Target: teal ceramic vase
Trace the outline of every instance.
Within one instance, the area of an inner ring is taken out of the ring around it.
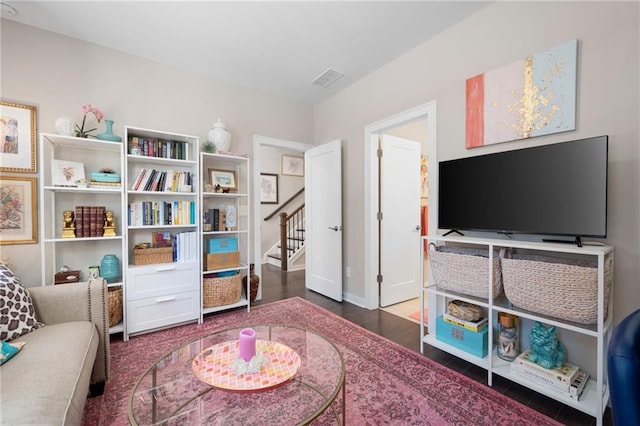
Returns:
[[[112,120],[105,119],[104,121],[105,121],[106,128],[105,132],[97,135],[97,139],[102,140],[110,141],[121,142],[121,137],[114,134],[113,131],[113,125],[114,121]]]
[[[117,282],[120,276],[120,264],[119,260],[116,255],[112,254],[107,254],[102,258],[100,266],[100,272],[102,277],[109,283]]]

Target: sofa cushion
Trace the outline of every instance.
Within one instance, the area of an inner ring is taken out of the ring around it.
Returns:
[[[43,425],[80,425],[89,387],[91,373],[98,348],[99,336],[95,325],[86,320],[49,325],[22,336],[20,340],[27,342],[20,353],[9,362],[1,366],[2,385],[0,391],[0,424]]]
[[[36,320],[34,308],[30,296],[18,277],[4,264],[0,263],[0,341],[9,341],[44,326],[44,325]]]
[[[26,342],[14,342],[10,343],[2,341],[1,344],[2,346],[0,352],[0,365],[1,365],[10,360],[14,356],[21,350],[25,343]]]

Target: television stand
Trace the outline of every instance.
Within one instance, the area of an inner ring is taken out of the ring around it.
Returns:
[[[447,236],[453,233],[455,233],[459,235],[459,236],[463,236],[465,235],[456,229],[452,229],[449,231],[442,235],[445,236]]]
[[[574,240],[570,240],[552,239],[542,239],[543,242],[556,243],[576,244],[579,247],[583,247],[581,237],[577,236],[576,236]]]

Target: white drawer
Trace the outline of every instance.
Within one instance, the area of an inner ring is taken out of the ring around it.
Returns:
[[[173,263],[171,264],[163,264],[132,267],[128,269],[126,283],[126,298],[129,303],[129,301],[195,290],[199,290],[200,286],[200,275],[198,265],[193,263]]]
[[[199,291],[186,292],[171,294],[132,301],[127,303],[127,325],[128,333],[134,333],[171,325],[192,320],[197,320],[199,317],[200,303],[200,295]]]

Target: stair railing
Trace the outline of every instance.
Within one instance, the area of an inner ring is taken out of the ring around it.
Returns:
[[[288,259],[296,253],[300,249],[304,242],[304,223],[305,209],[304,203],[290,214],[283,212],[280,215],[280,245],[281,271],[288,271]]]
[[[286,201],[282,203],[279,207],[262,220],[267,221],[273,217],[279,212],[282,210],[289,204],[299,195],[303,192],[304,192],[305,188],[303,187]]]

